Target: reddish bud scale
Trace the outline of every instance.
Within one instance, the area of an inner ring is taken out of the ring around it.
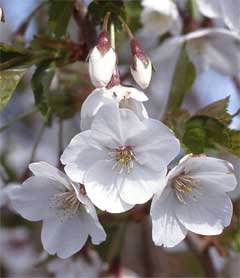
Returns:
[[[107,85],[106,88],[109,89],[115,86],[120,85],[120,81],[121,83],[120,79],[119,70],[117,68],[116,66],[116,68],[111,78],[111,79]]]
[[[140,47],[136,40],[136,39],[133,38],[131,41],[131,50],[134,57],[133,65],[133,69],[136,70],[136,64],[135,59],[136,57],[142,61],[146,68],[148,66],[149,62],[149,60],[143,51]]]
[[[108,52],[108,51],[111,47],[111,46],[108,34],[106,31],[102,31],[99,36],[97,46],[96,46],[97,48],[101,53],[103,55]]]

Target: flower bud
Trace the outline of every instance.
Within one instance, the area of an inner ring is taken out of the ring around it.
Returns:
[[[152,64],[149,58],[144,53],[134,38],[131,41],[131,46],[133,57],[133,62],[131,68],[130,66],[131,73],[133,77],[136,82],[142,89],[146,89],[149,85],[151,79],[152,73]]]
[[[109,13],[105,18],[104,22],[103,31],[100,33],[97,45],[94,47],[89,56],[89,72],[90,78],[92,82],[95,87],[101,87],[106,86],[109,82],[113,74],[115,68],[116,62],[116,54],[114,50],[111,46],[109,38],[107,31],[107,27],[109,15]]]
[[[3,9],[0,7],[0,20],[1,22],[5,22]]]

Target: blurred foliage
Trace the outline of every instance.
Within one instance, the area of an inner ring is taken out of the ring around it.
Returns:
[[[178,59],[178,61],[175,70],[172,82],[172,86],[170,92],[167,107],[167,111],[175,111],[179,109],[184,99],[185,95],[191,88],[194,82],[196,77],[196,73],[195,68],[193,64],[190,60],[185,49],[185,47],[183,47]]]
[[[74,4],[74,0],[63,1],[55,0],[48,0],[49,6],[49,24],[50,32],[51,30],[53,36],[58,37],[64,36],[66,33],[69,21],[73,11]]]
[[[33,74],[31,83],[35,99],[35,104],[44,117],[46,123],[50,125],[51,117],[51,106],[50,108],[48,97],[52,80],[54,76],[55,70],[55,66],[53,63],[49,62],[42,62],[37,68],[34,74]]]

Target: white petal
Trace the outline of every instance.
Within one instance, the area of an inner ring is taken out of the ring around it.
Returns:
[[[112,170],[113,165],[113,161],[99,161],[91,167],[84,178],[84,182],[87,193],[88,196],[91,200],[99,209],[107,211],[113,213],[117,213],[126,211],[133,207],[133,205],[130,205],[124,202],[120,197],[119,191],[121,183],[121,176],[116,173],[116,172]]]
[[[141,15],[141,20],[144,26],[144,32],[149,34],[157,36],[162,34],[170,30],[173,34],[180,33],[182,28],[181,19],[179,15],[178,10],[175,4],[170,0],[161,1],[143,0],[142,4],[144,8]],[[173,30],[173,26],[176,28]]]
[[[220,193],[213,191],[205,190],[201,190],[203,195],[199,197],[196,201],[189,199],[187,200],[186,205],[180,202],[177,205],[176,210],[176,214],[180,222],[189,230],[195,233],[206,235],[216,235],[221,233],[224,227],[229,225],[232,215],[232,204],[230,198],[224,193]]]
[[[117,102],[117,99],[111,96],[111,95],[105,88],[101,88],[99,89],[95,89],[86,99],[82,105],[81,110],[81,130],[83,130],[90,129],[93,118],[101,107],[105,104],[107,104]]]
[[[35,177],[35,176],[27,179],[21,186],[17,186],[8,193],[12,205],[15,210],[25,218],[31,221],[38,221],[43,219],[47,215],[49,208],[49,202],[48,198],[52,196],[57,193],[64,192],[66,188],[58,182],[45,177],[39,177],[41,176]]]
[[[201,13],[206,16],[210,18],[218,18],[222,16],[221,1],[222,0],[197,0],[196,2]]]
[[[154,195],[151,206],[150,212],[152,220],[152,237],[155,244],[159,246],[163,245],[165,247],[173,247],[179,243],[186,237],[187,231],[184,227],[178,220],[175,214],[175,203],[176,201],[173,195],[174,194],[167,186],[161,194]]]
[[[110,137],[112,145],[109,145],[110,141],[108,138],[106,147],[118,147],[126,145],[128,141],[128,139],[141,133],[144,128],[143,124],[141,122],[137,116],[131,110],[125,109],[119,109],[114,105],[104,105],[99,111],[93,121],[92,126],[92,130],[96,131],[99,135],[101,141],[102,143],[105,139]]]
[[[180,146],[179,142],[172,132],[169,128],[159,121],[151,119],[147,119],[142,122],[146,128],[144,132],[138,138],[134,138],[136,142],[135,143],[134,154],[135,152],[136,157],[140,164],[143,164],[157,171],[161,171],[162,169],[167,167],[167,166],[178,154],[180,150]]]
[[[130,204],[141,204],[146,202],[152,197],[154,193],[163,189],[166,183],[166,175],[167,169],[166,167],[160,172],[153,171],[145,166],[141,166],[135,163],[132,170],[129,174],[125,174],[125,179],[121,186],[120,193],[121,198],[126,202]]]
[[[95,87],[101,87],[106,86],[109,82],[111,78],[115,68],[116,62],[116,55],[113,49],[112,48],[104,55],[102,55],[100,51],[95,46],[89,58],[89,72],[90,78]]]
[[[88,225],[89,233],[91,237],[91,240],[93,244],[99,244],[105,240],[106,238],[106,234],[102,226],[99,221],[92,218],[93,217],[88,216]]]
[[[98,142],[92,136],[93,132],[89,130],[80,133],[74,137],[64,151],[61,157],[61,162],[66,165],[65,170],[68,175],[73,181],[83,183],[83,177],[86,171],[97,161],[106,158],[106,152],[102,148]]]
[[[240,34],[240,21],[239,17],[240,11],[240,7],[239,0],[227,0],[229,1],[222,0],[221,2],[222,6],[222,10],[224,18],[224,20],[227,26],[235,31],[239,34]]]
[[[62,184],[66,186],[69,190],[69,185],[70,181],[68,177],[62,172],[55,167],[54,167],[46,162],[42,161],[38,162],[29,164],[29,168],[35,176],[39,176],[46,177],[53,180],[53,181],[57,181]]]
[[[219,159],[202,155],[203,156],[190,156],[182,162],[183,167],[184,165],[185,172],[193,178],[203,187],[209,188],[209,190],[215,190],[218,192],[225,192],[232,191],[236,187],[237,181],[233,171],[233,166],[228,162],[224,160]]]
[[[69,257],[80,250],[84,245],[87,239],[88,235],[88,222],[86,222],[84,217],[76,215],[69,217],[63,221],[61,221],[61,218],[56,215],[52,215],[52,216],[48,218],[43,220],[43,223],[41,235],[41,239],[45,250],[52,255],[55,254],[63,259]]]
[[[136,101],[135,99],[129,98],[127,99],[125,99],[120,102],[120,107],[123,108],[129,109],[133,111],[138,117],[141,120],[149,118],[148,115],[147,111],[145,107],[142,102]]]
[[[188,41],[187,44],[187,50],[190,58],[195,65],[199,72],[205,69],[206,65],[225,75],[234,75],[239,71],[240,67],[240,59],[238,54],[239,50],[239,46],[237,46],[236,40],[240,39],[234,33],[222,28],[213,28],[209,29],[205,29],[190,33],[184,36],[184,40]]]

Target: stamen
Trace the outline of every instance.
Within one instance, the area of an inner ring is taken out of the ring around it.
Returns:
[[[187,205],[186,198],[190,198],[193,201],[198,201],[199,197],[203,196],[202,195],[202,193],[200,190],[201,188],[199,184],[196,180],[189,176],[184,174],[183,174],[176,177],[173,182],[172,185],[175,190],[176,195],[179,201],[184,204]]]
[[[63,222],[64,222],[65,218],[73,217],[75,214],[79,212],[83,204],[80,203],[78,199],[74,190],[65,192],[61,193],[58,193],[53,196],[49,198],[49,207],[57,209],[56,212],[56,214],[60,217],[60,221]]]
[[[129,175],[132,169],[133,169],[134,165],[133,161],[135,160],[135,156],[133,151],[131,147],[129,146],[124,146],[119,148],[118,148],[113,151],[109,152],[109,155],[113,158],[114,158],[116,162],[114,164],[112,168],[112,170],[117,170],[118,175],[119,174],[123,173],[124,170],[126,170]]]

